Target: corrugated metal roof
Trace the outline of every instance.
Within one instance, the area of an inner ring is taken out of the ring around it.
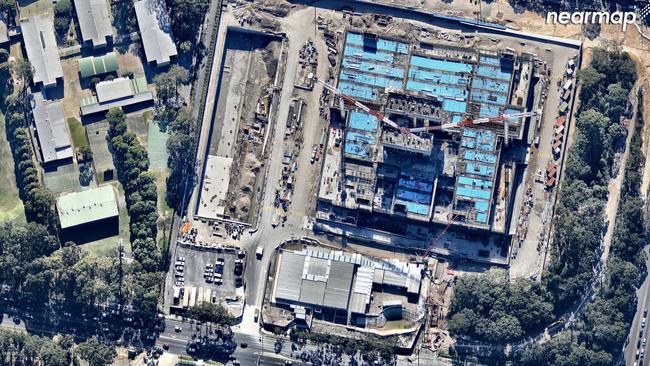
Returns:
[[[362,314],[366,313],[367,305],[371,298],[367,295],[359,293],[353,293],[351,297],[350,302],[348,309],[348,312],[353,313]]]
[[[328,273],[329,261],[318,257],[307,257],[306,260],[309,266],[306,266],[303,278],[311,277],[315,280],[325,281],[327,277]]]
[[[304,256],[290,252],[281,252],[278,268],[278,279],[275,291],[275,298],[292,301],[299,301],[300,297],[302,278],[302,274],[305,260]]]
[[[393,286],[398,287],[406,288],[406,275],[404,274],[391,271],[385,271],[383,279],[383,285]]]
[[[79,60],[79,71],[82,78],[85,78],[106,73],[118,71],[118,66],[115,52],[111,52],[99,57],[94,57],[92,56],[83,58]]]
[[[94,99],[90,98],[82,100],[81,107],[81,115],[83,116],[90,115],[96,113],[105,112],[112,108],[118,108],[136,104],[141,103],[145,103],[153,101],[153,94],[149,92],[138,94],[130,98],[117,100],[103,103],[101,104],[97,103],[96,98]]]
[[[421,271],[416,264],[409,264],[409,269],[407,281],[407,293],[418,294],[420,290],[421,276]]]
[[[148,63],[155,62],[157,66],[170,63],[170,58],[177,55],[177,51],[173,38],[170,20],[163,0],[142,0],[134,3],[135,10],[138,23],[147,61]]]
[[[348,305],[354,269],[354,265],[352,264],[338,261],[332,261],[330,265],[330,270],[324,297],[323,305],[330,308],[335,308],[344,310],[347,309]]]
[[[353,291],[356,293],[364,294],[370,296],[372,289],[373,279],[375,271],[373,268],[367,266],[363,266],[358,268]]]
[[[373,282],[379,285],[381,285],[383,284],[385,271],[383,269],[379,268],[375,268],[374,271]]]
[[[20,23],[21,29],[28,58],[34,70],[33,79],[34,83],[41,83],[47,87],[56,85],[57,79],[63,77],[63,73],[55,37],[52,19],[45,14],[31,16]]]
[[[106,46],[107,42],[107,38],[113,36],[110,14],[106,0],[75,0],[74,2],[83,41],[91,41],[94,47]]]
[[[67,124],[64,118],[63,104],[59,101],[45,101],[40,93],[32,94],[34,103],[33,108],[33,113],[37,136],[44,163],[71,158],[73,154],[70,137],[68,131]]]
[[[58,198],[56,205],[61,225],[63,229],[112,217],[118,216],[118,208],[115,193],[111,185],[107,185],[97,188],[89,189],[84,191],[68,194]]]
[[[121,77],[110,81],[104,81],[99,83],[95,86],[99,103],[125,98],[135,95],[134,94],[130,78]]]
[[[320,306],[322,306],[325,292],[326,282],[303,280],[300,289],[300,297],[299,301],[306,304],[310,304]]]

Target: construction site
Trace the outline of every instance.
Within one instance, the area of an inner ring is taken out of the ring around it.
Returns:
[[[236,28],[228,29],[217,99],[212,120],[208,145],[196,214],[199,218],[212,220],[227,219],[249,225],[257,215],[257,204],[262,183],[261,174],[268,139],[271,132],[269,117],[274,106],[272,104],[274,88],[278,81],[277,75],[282,42],[282,37]]]
[[[540,105],[534,105],[531,90],[538,78],[532,56],[508,50],[497,52],[435,44],[413,45],[367,33],[347,31],[338,75],[338,87],[325,86],[331,93],[342,98],[332,98],[333,118],[340,117],[331,128],[320,181],[318,218],[372,227],[391,228],[401,235],[400,226],[387,224],[397,219],[455,226],[474,230],[505,234],[509,228],[514,196],[522,176],[517,170],[525,168],[526,161],[518,151],[529,142],[525,139],[528,122],[537,118]]]

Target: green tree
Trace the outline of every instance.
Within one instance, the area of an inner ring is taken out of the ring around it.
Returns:
[[[3,63],[7,62],[9,58],[9,53],[8,51],[4,49],[0,49],[0,64]],[[0,3],[0,8],[1,6],[1,1]]]
[[[209,4],[209,0],[171,0],[167,2],[170,6],[170,12],[174,33],[181,43],[182,42],[187,41],[194,42],[197,36],[198,28],[203,22],[203,20],[207,12]]]
[[[54,24],[56,32],[61,36],[65,35],[69,28],[72,16],[72,6],[70,0],[58,0],[54,7],[54,16],[55,14]]]
[[[18,77],[22,80],[23,84],[23,94],[33,77],[33,69],[31,63],[27,60],[20,59],[16,62],[15,67],[15,71]]]
[[[221,305],[208,302],[201,302],[199,304],[189,308],[186,314],[187,317],[197,320],[200,322],[209,322],[224,325],[230,325],[234,324],[234,318],[229,314],[227,309]]]
[[[102,366],[110,364],[117,355],[116,350],[112,347],[102,343],[94,336],[78,346],[77,351],[80,357],[88,362],[90,366]]]

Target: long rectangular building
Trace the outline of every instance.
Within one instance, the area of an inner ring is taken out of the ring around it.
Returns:
[[[111,18],[108,6],[106,0],[75,0],[74,2],[83,41],[92,44],[93,48],[104,47],[112,40],[113,32],[111,22]]]
[[[67,162],[71,161],[73,156],[73,151],[70,137],[64,115],[63,105],[61,101],[45,101],[40,93],[32,94],[33,106],[32,112],[34,119],[36,135],[41,154],[41,161],[45,164]]]
[[[63,72],[59,56],[52,20],[47,14],[32,15],[20,23],[28,60],[29,60],[34,70],[33,81],[36,85],[40,83],[46,87],[56,86],[58,80],[63,78]]]
[[[165,4],[164,0],[141,0],[134,3],[135,10],[141,37],[145,52],[145,56],[148,63],[152,63],[158,66],[164,66],[170,63],[172,57],[177,56],[177,50],[175,45],[170,21]]]

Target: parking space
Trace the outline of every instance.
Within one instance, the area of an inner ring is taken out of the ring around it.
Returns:
[[[182,307],[188,307],[202,301],[218,302],[222,300],[233,299],[237,294],[237,288],[243,286],[243,275],[245,264],[245,252],[231,248],[216,250],[201,250],[186,246],[178,246],[173,265],[173,277],[172,281],[175,286],[183,289],[181,297],[177,300],[175,305]]]

